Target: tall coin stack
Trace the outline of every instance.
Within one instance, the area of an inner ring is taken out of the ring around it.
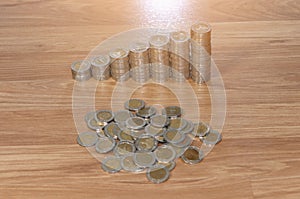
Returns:
[[[189,36],[187,32],[183,31],[180,31],[176,32],[172,32],[170,35],[170,52],[171,72],[171,76],[174,80],[179,81],[183,81],[189,78],[190,72],[190,65],[189,61],[190,51],[190,45]]]
[[[92,60],[91,65],[92,65],[91,68],[93,78],[97,80],[106,80],[110,78],[110,57],[107,55],[101,55],[96,57]]]
[[[91,77],[91,64],[88,60],[84,60],[82,61],[76,61],[72,63],[71,68],[72,74],[72,78],[76,80],[77,81],[85,81],[90,79]]]
[[[168,80],[170,75],[169,50],[168,52],[169,42],[169,37],[165,35],[154,35],[150,37],[150,42],[149,40],[150,46],[150,61],[151,65],[150,70],[153,81],[160,82],[164,82]]]
[[[129,57],[129,61],[131,68],[131,76],[134,81],[141,83],[147,82],[149,80],[150,76],[150,72],[149,67],[150,69],[149,50],[149,44],[147,43],[139,42],[135,42],[137,43],[133,43],[130,47]]]
[[[128,80],[130,76],[129,69],[130,71],[129,59],[128,55],[128,51],[122,48],[118,48],[113,50],[109,53],[111,61],[111,75],[114,80],[120,82]]]
[[[191,70],[191,78],[197,83],[204,83],[210,80],[211,70],[211,26],[208,24],[204,22],[200,22],[193,25],[192,24],[191,31],[191,61],[192,65]]]

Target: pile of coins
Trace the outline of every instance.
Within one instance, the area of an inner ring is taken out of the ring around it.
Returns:
[[[150,71],[149,48],[149,44],[147,43],[139,42],[135,42],[137,43],[133,43],[130,48],[129,58],[131,69],[131,75],[132,79],[138,82],[142,83],[147,82],[150,78]]]
[[[129,46],[129,50],[122,48],[115,49],[109,52],[109,56],[105,55],[101,55],[93,59],[91,63],[87,60],[74,62],[71,66],[73,80],[84,81],[90,79],[92,75],[96,80],[102,81],[107,79],[111,76],[115,81],[127,81],[130,77],[135,81],[141,83],[147,82],[151,77],[153,81],[160,83],[168,81],[169,77],[176,81],[181,82],[190,78],[197,83],[201,84],[209,81],[211,76],[211,26],[204,22],[200,22],[191,26],[190,35],[184,31],[171,32],[170,34],[159,34],[153,35],[149,38],[149,42],[135,42]]]
[[[131,99],[124,103],[124,110],[113,112],[109,110],[101,110],[87,113],[84,119],[87,123],[87,126],[93,131],[84,132],[80,133],[77,138],[78,144],[85,147],[90,147],[100,154],[110,154],[101,162],[101,168],[108,173],[115,173],[122,170],[135,173],[145,171],[147,179],[154,183],[162,183],[168,179],[171,171],[176,167],[176,159],[180,157],[182,161],[188,164],[195,164],[201,162],[204,157],[204,152],[198,147],[193,145],[193,142],[200,139],[204,145],[212,146],[220,142],[222,138],[219,132],[210,128],[210,126],[202,122],[198,122],[194,123],[182,117],[183,110],[177,106],[169,106],[164,108],[160,115],[153,106],[147,106],[143,100],[137,99]]]
[[[192,65],[191,70],[191,77],[195,82],[200,83],[204,83],[210,80],[211,70],[211,29],[210,25],[204,22],[200,22],[196,24],[194,24],[191,28],[191,61]]]

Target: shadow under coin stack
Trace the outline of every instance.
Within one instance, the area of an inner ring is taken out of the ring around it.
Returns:
[[[106,80],[110,78],[110,57],[106,55],[101,55],[94,58],[91,63],[92,66],[91,67],[92,75],[94,79],[102,81],[102,80]]]
[[[169,41],[169,37],[165,35],[153,35],[150,39],[149,44],[150,42],[150,59],[151,65],[150,69],[152,78],[153,81],[158,82],[164,82],[168,80],[170,75],[169,51],[168,50]]]
[[[131,45],[129,55],[129,60],[131,68],[131,76],[134,81],[141,83],[147,82],[149,80],[150,76],[150,72],[149,68],[150,64],[149,57],[149,43],[137,42]]]
[[[111,51],[110,50],[111,67],[111,74],[112,78],[116,81],[121,82],[128,80],[130,76],[129,69],[130,71],[129,59],[127,50],[120,48],[118,48]]]
[[[191,78],[197,83],[204,83],[210,80],[211,70],[211,29],[210,25],[204,22],[200,22],[193,25],[192,24],[191,31],[191,61],[192,65],[191,70]]]
[[[190,74],[190,66],[189,61],[190,51],[189,36],[187,32],[183,31],[180,31],[176,32],[172,32],[170,35],[170,52],[171,72],[171,76],[174,80],[179,82],[188,79]]]
[[[89,61],[88,60],[84,60],[82,61],[76,61],[72,63],[71,68],[72,74],[72,78],[76,80],[77,81],[85,81],[91,78],[91,65]]]

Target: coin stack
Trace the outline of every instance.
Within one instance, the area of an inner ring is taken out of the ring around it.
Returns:
[[[121,110],[114,113],[108,110],[101,110],[87,113],[85,117],[88,126],[92,131],[79,133],[77,140],[78,144],[85,147],[91,147],[95,148],[95,152],[102,154],[111,154],[102,160],[101,168],[108,173],[115,173],[123,170],[129,172],[139,172],[146,171],[146,176],[149,181],[153,183],[162,183],[168,179],[171,171],[176,167],[176,158],[180,157],[184,163],[191,164],[198,164],[204,157],[204,152],[198,147],[192,144],[194,139],[200,139],[204,145],[212,146],[220,142],[222,137],[218,131],[212,129],[206,124],[202,122],[194,123],[182,118],[182,109],[177,106],[171,106],[165,107],[162,114],[156,114],[153,106],[145,106],[145,102],[140,99],[131,99],[124,103],[125,110]],[[145,120],[149,118],[150,123]]]
[[[110,57],[107,55],[99,55],[92,60],[91,65],[91,69],[93,78],[97,80],[106,80],[110,78]]]
[[[150,68],[151,74],[153,81],[158,82],[164,82],[168,80],[170,75],[169,51],[169,37],[165,35],[161,35],[157,34],[159,35],[154,35],[150,37],[150,42],[149,40],[150,46],[150,60],[151,66]]]
[[[129,74],[130,69],[128,53],[128,51],[122,48],[118,48],[113,50],[109,53],[111,61],[111,75],[114,80],[120,82],[128,80],[130,76],[130,72]]]
[[[204,83],[210,80],[211,70],[211,26],[208,24],[204,22],[200,22],[193,25],[192,24],[191,31],[191,61],[192,65],[191,70],[191,78],[197,83]]]
[[[174,80],[179,81],[183,81],[189,78],[190,72],[189,55],[190,57],[190,45],[189,36],[187,32],[183,31],[178,31],[176,32],[172,32],[170,35],[170,52],[171,72],[171,76]]]
[[[149,50],[149,43],[137,42],[131,45],[129,55],[129,60],[131,68],[131,75],[132,79],[136,81],[136,82],[143,83],[149,80],[150,76],[150,72],[149,67],[150,69]]]
[[[76,61],[72,63],[71,68],[72,74],[72,78],[76,80],[77,81],[85,81],[91,78],[91,64],[88,60],[85,60],[81,61]]]

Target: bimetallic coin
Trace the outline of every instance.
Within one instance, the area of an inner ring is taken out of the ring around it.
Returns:
[[[193,141],[193,135],[188,134],[184,134],[184,138],[185,136],[184,140],[178,143],[173,143],[174,146],[182,148],[185,148],[191,145]]]
[[[105,126],[104,125],[103,123],[99,123],[96,119],[93,118],[89,120],[87,124],[88,128],[89,128],[96,131],[101,129]]]
[[[210,130],[210,127],[206,124],[204,122],[201,122],[194,124],[194,130],[192,132],[193,135],[197,137],[202,137],[208,134]]]
[[[168,142],[173,144],[175,143],[179,143],[184,140],[185,137],[183,133],[182,135],[178,130],[173,129],[169,129],[165,132],[164,137],[164,139]]]
[[[155,107],[151,106],[147,106],[143,108],[138,110],[136,114],[137,116],[145,118],[149,118],[154,115],[156,114],[156,110]]]
[[[156,115],[152,117],[151,116],[150,123],[150,124],[154,126],[155,127],[162,128],[168,125],[169,123],[169,118],[168,120],[167,116],[163,115]]]
[[[180,132],[184,134],[188,134],[192,132],[194,130],[194,126],[193,122],[189,121],[187,121],[187,123],[186,127],[181,130]]]
[[[161,136],[165,133],[166,129],[166,128],[155,127],[150,124],[148,124],[145,128],[145,130],[146,134],[150,135],[154,137]]]
[[[92,132],[81,132],[83,133],[79,133],[77,139],[78,144],[84,147],[89,147],[93,146],[97,143],[98,139],[98,137],[96,133]]]
[[[137,129],[141,129],[146,125],[146,121],[142,118],[138,117],[130,117],[132,118],[128,118],[125,123],[127,128],[136,130]]]
[[[162,112],[164,114],[162,115],[167,115],[167,117],[172,118],[176,118],[181,116],[183,111],[180,107],[176,106],[167,106],[169,107],[165,107]]]
[[[130,131],[122,130],[118,133],[118,137],[120,141],[125,141],[132,142],[132,144],[135,140],[133,136],[132,136]]]
[[[107,123],[106,124],[113,120],[114,116],[112,112],[108,110],[98,110],[97,112],[96,110],[95,116],[96,120],[100,123],[105,123],[103,124]]]
[[[167,163],[174,160],[176,158],[176,154],[175,150],[171,147],[167,145],[162,145],[158,147],[154,152],[156,160],[159,162]]]
[[[88,123],[88,121],[94,118],[95,118],[95,112],[93,111],[89,112],[85,115],[85,117],[84,118],[86,123]]]
[[[102,137],[100,138],[99,138],[95,148],[97,152],[102,154],[103,153],[107,153],[111,151],[115,147],[116,143],[116,142],[113,138],[107,137]]]
[[[221,135],[218,131],[214,130],[210,130],[210,131],[202,140],[204,144],[209,145],[214,145],[218,143],[222,140],[222,136]]]
[[[182,118],[175,118],[177,119],[172,119],[171,118],[170,123],[168,127],[170,129],[175,129],[180,131],[181,130],[185,128],[187,124],[187,120],[186,120]]]
[[[133,115],[130,111],[126,110],[121,110],[114,113],[114,121],[119,124],[124,125],[125,125],[126,120],[131,117],[133,117]]]
[[[147,174],[146,175],[148,180],[151,181],[151,182],[156,184],[164,182],[169,178],[170,173],[168,169],[166,167],[158,165],[159,166],[156,166],[152,167],[147,170]]]
[[[134,161],[133,154],[129,154],[131,155],[127,155],[123,157],[122,156],[121,164],[122,168],[126,171],[131,172],[140,172],[144,170],[144,169],[136,165]]]
[[[187,148],[188,147],[177,147],[171,144],[166,144],[169,146],[170,146],[175,150],[176,154],[176,158],[177,158],[181,157]]]
[[[170,172],[171,171],[176,167],[176,162],[175,161],[171,161],[167,163],[158,162],[154,165],[157,166],[155,165],[160,166],[167,168]]]
[[[109,124],[105,126],[104,131],[106,135],[106,136],[111,137],[115,139],[119,138],[118,137],[118,135],[121,130],[117,124],[113,122],[109,123]]]
[[[118,172],[122,169],[121,164],[121,158],[113,156],[108,156],[110,157],[106,157],[102,162],[101,166],[103,170],[109,173],[114,173]]]
[[[127,110],[135,111],[139,111],[137,110],[144,108],[145,104],[145,102],[143,100],[139,99],[131,99],[127,101],[126,101],[124,105]]]
[[[136,150],[136,149],[133,143],[125,141],[120,141],[120,143],[119,141],[114,149],[114,153],[115,155],[120,157],[130,154],[134,153]]]
[[[198,147],[194,146],[191,146],[187,148],[181,157],[184,162],[188,164],[194,164],[198,163],[204,158],[204,154],[203,153]]]
[[[138,152],[134,154],[134,162],[140,167],[144,168],[153,166],[156,161],[155,157],[153,152]]]
[[[97,128],[96,133],[98,136],[99,137],[107,137],[103,129],[98,129]]]
[[[147,151],[145,152],[152,151],[157,147],[158,143],[158,142],[155,138],[150,135],[143,135],[141,136],[136,140],[135,145],[137,149],[137,150],[142,151]]]

